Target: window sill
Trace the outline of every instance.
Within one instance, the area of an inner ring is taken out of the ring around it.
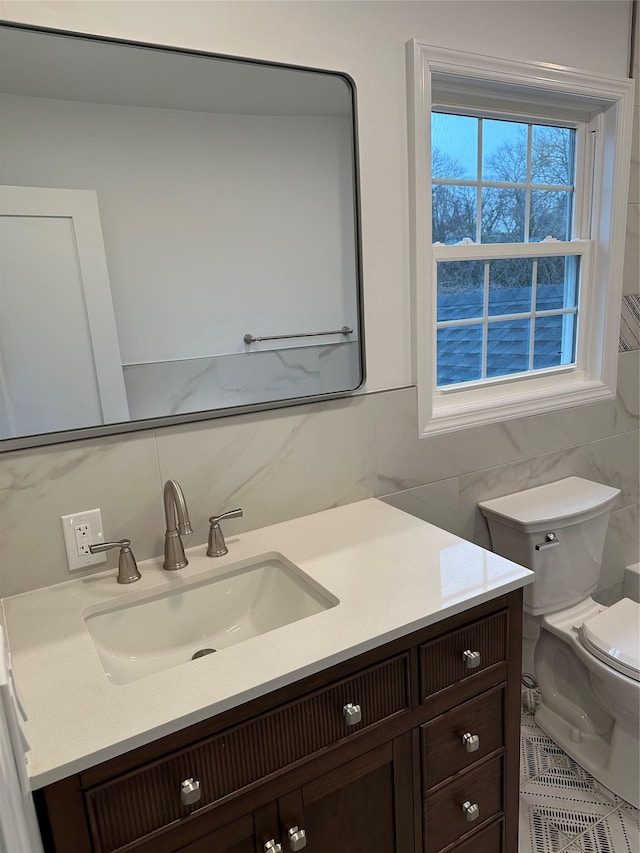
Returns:
[[[484,399],[464,400],[464,392],[435,398],[430,411],[421,411],[419,401],[419,422],[422,426],[418,438],[427,437],[527,416],[536,415],[615,398],[615,392],[602,381],[583,381],[551,385],[546,382],[545,387],[523,388],[523,383],[514,384],[509,393],[505,387],[503,396],[488,395]]]

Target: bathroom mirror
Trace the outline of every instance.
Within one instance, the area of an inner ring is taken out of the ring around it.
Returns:
[[[0,226],[0,451],[342,396],[360,387],[364,378],[355,89],[344,74],[4,23],[0,28]]]

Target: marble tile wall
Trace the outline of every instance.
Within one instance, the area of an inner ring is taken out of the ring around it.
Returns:
[[[477,509],[478,501],[574,474],[618,486],[622,494],[612,515],[602,575],[603,594],[613,595],[621,584],[625,565],[638,561],[638,386],[640,351],[620,353],[619,392],[616,400],[425,439],[417,440],[415,388],[404,389],[102,439],[94,439],[0,455],[0,595],[6,596],[68,580],[59,515],[100,507],[108,538],[130,537],[138,560],[162,554],[163,531],[162,484],[169,477],[177,478],[185,490],[195,531],[186,545],[206,542],[210,514],[241,506],[245,517],[225,523],[230,543],[235,533],[373,496],[383,496],[385,501],[486,547],[490,545],[486,524]],[[117,556],[110,554],[108,566],[115,568]]]
[[[320,404],[313,404],[127,435],[14,452],[0,456],[0,597],[69,580],[59,515],[100,507],[106,538],[130,538],[138,561],[162,554],[164,528],[162,485],[167,478],[177,478],[185,492],[195,533],[184,542],[186,547],[207,541],[209,515],[242,506],[245,517],[225,523],[228,543],[235,533],[373,496],[376,488],[373,397],[364,396]],[[107,567],[116,566],[117,558],[110,553]]]
[[[575,475],[616,486],[622,491],[612,514],[605,549],[600,583],[602,598],[615,598],[621,591],[625,566],[637,561],[640,549],[638,532],[639,472],[639,417],[638,394],[640,370],[640,351],[620,353],[618,391],[616,400],[454,433],[418,441],[415,428],[416,402],[414,389],[403,389],[374,397],[378,481],[377,494],[388,503],[489,548],[490,540],[487,524],[477,507],[479,501]]]

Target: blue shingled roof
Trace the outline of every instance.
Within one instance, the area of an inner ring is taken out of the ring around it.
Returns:
[[[482,330],[480,324],[462,327],[440,328],[437,333],[438,386],[479,379],[481,372]],[[530,325],[528,320],[490,322],[487,346],[487,376],[507,375],[528,369],[528,356]],[[535,326],[534,368],[538,369],[560,365],[560,346],[563,317],[559,316],[537,318]],[[462,317],[471,318],[482,314],[482,294],[462,292],[448,294],[441,292],[438,296],[438,320],[458,319]],[[519,313],[530,311],[531,293],[530,288],[503,288],[492,290],[490,296],[490,315]],[[536,310],[551,310],[563,306],[564,288],[562,284],[546,286],[538,290]]]

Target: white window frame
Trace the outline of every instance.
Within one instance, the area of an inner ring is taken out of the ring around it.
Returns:
[[[435,47],[414,39],[407,44],[409,108],[412,292],[414,382],[417,388],[419,437],[609,399],[615,396],[626,216],[633,110],[633,80],[606,78],[563,66],[502,59]],[[531,374],[499,377],[455,386],[436,387],[436,260],[450,258],[478,259],[513,256],[513,244],[475,244],[464,246],[431,245],[431,111],[434,106],[554,121],[577,126],[580,138],[576,168],[578,192],[574,232],[581,238],[567,242],[518,244],[518,257],[573,254],[581,255],[578,347],[575,365],[551,368]]]

